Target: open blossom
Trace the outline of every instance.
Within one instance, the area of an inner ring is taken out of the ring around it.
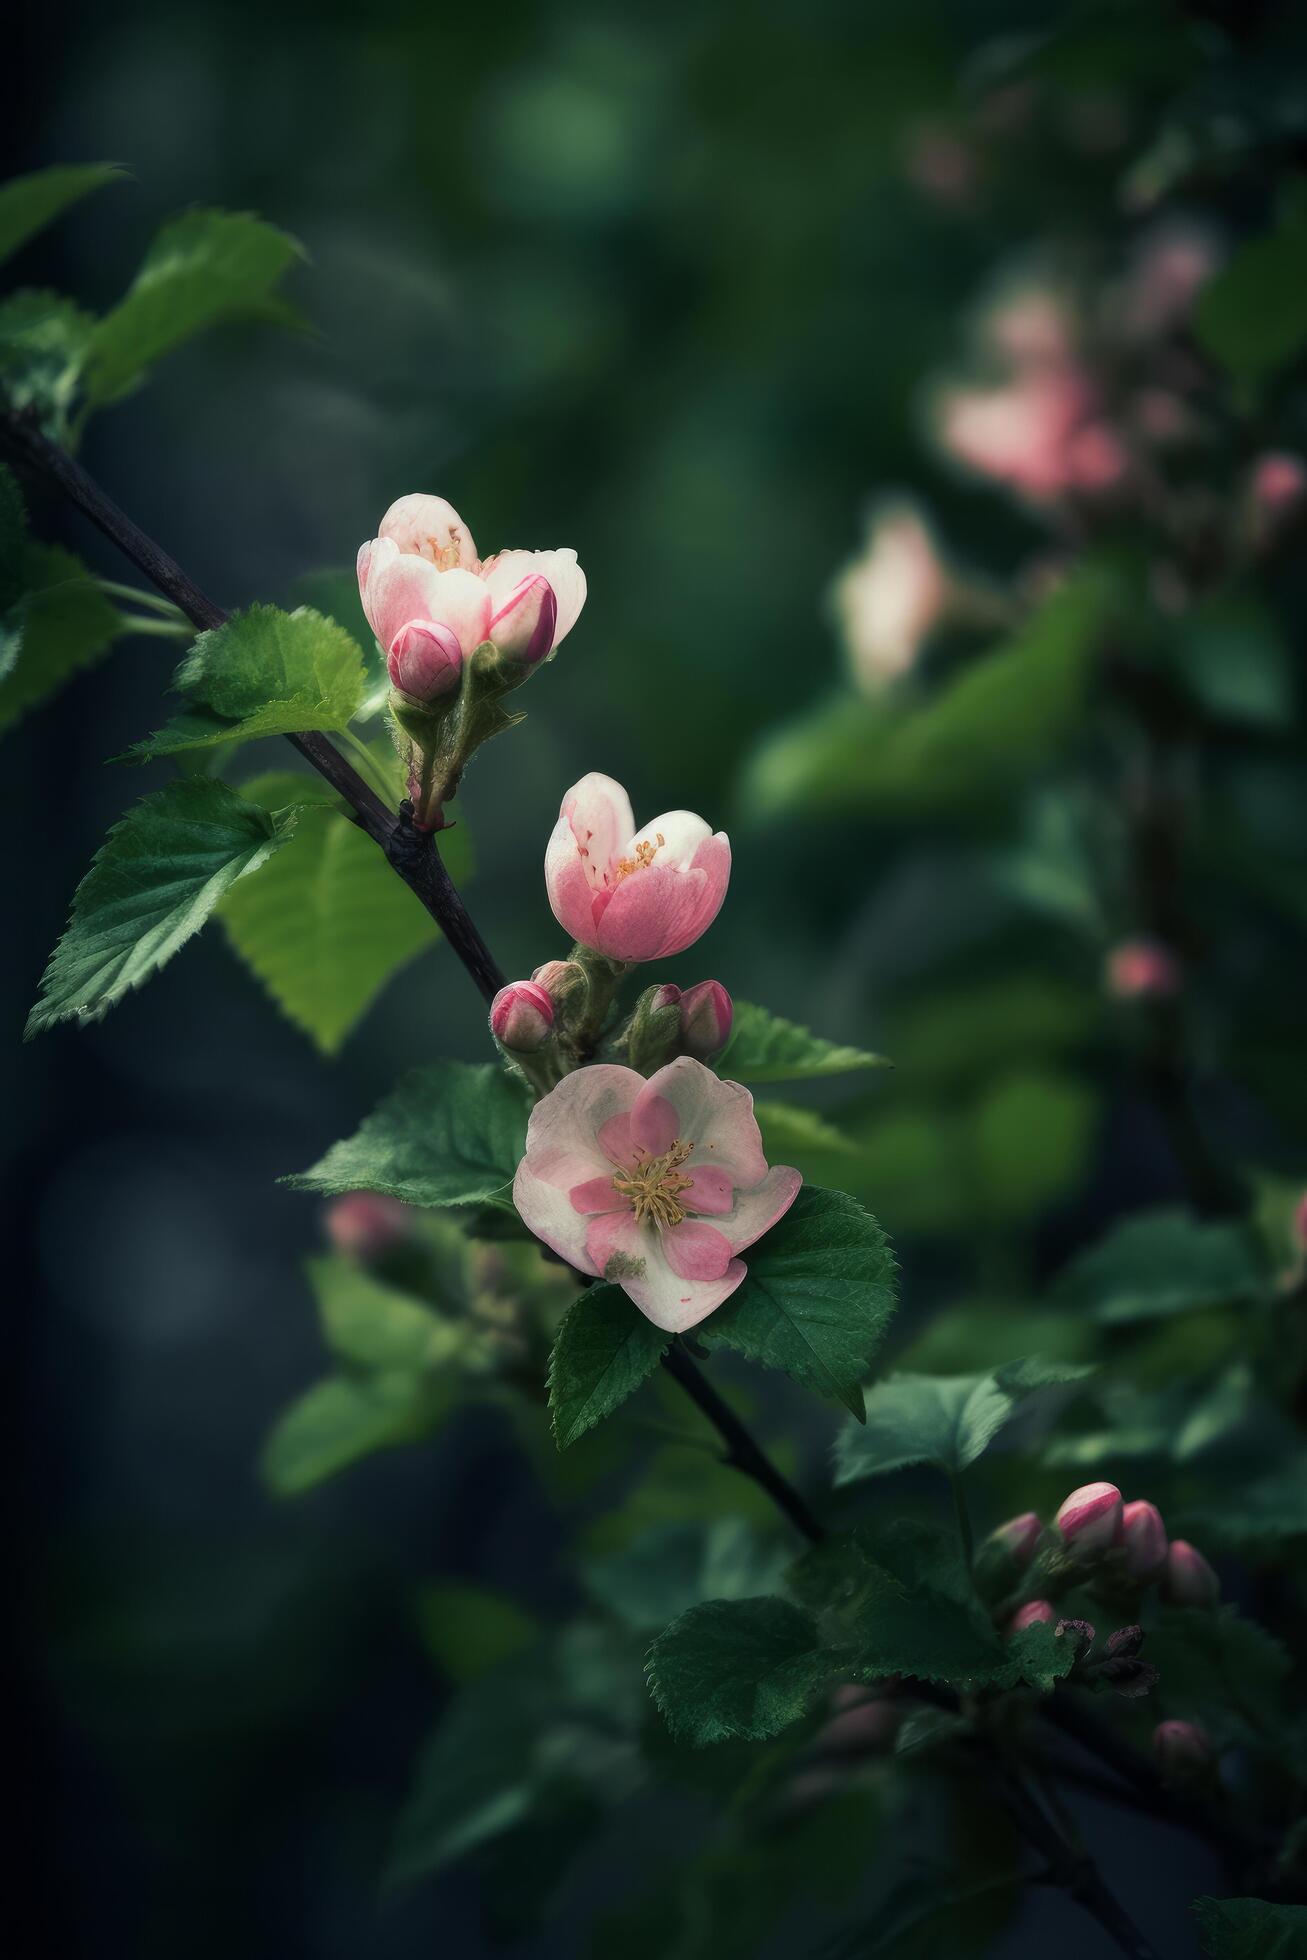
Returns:
[[[545,876],[550,903],[556,919],[575,940],[617,962],[650,961],[679,953],[700,937],[717,915],[725,896],[732,864],[729,843],[724,833],[712,833],[703,819],[687,811],[670,811],[637,832],[629,798],[619,783],[593,772],[568,790],[546,853]]]
[[[533,1108],[513,1199],[526,1226],[579,1272],[615,1280],[654,1324],[673,1333],[694,1326],[732,1294],[747,1274],[739,1253],[765,1233],[791,1205],[803,1182],[797,1169],[767,1166],[750,1094],[738,1084],[721,1081],[699,1061],[679,1056],[647,1080],[632,1069],[610,1064],[589,1065],[568,1075]]]
[[[916,506],[904,500],[884,504],[872,515],[863,552],[838,577],[832,593],[836,617],[857,681],[871,693],[908,671],[949,608],[950,578],[931,531]]]
[[[482,643],[490,639],[510,658],[528,665],[551,655],[575,623],[586,598],[586,582],[573,550],[509,550],[481,560],[470,531],[450,504],[438,497],[416,494],[399,498],[382,517],[378,536],[360,547],[357,567],[361,600],[366,617],[387,657],[392,684],[416,700],[428,700],[457,686],[463,661]]]

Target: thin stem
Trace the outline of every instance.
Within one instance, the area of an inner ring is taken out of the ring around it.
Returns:
[[[175,640],[187,640],[193,637],[189,623],[179,615],[175,618],[159,616],[154,617],[122,613],[120,617],[127,632],[135,636],[160,637]]]
[[[757,1482],[800,1533],[814,1545],[826,1535],[800,1495],[765,1454],[743,1422],[706,1377],[680,1342],[675,1340],[663,1358],[663,1366],[718,1431],[726,1445],[725,1462]]]
[[[124,600],[132,604],[154,610],[172,616],[180,623],[184,617],[179,608],[170,600],[144,588],[102,577],[96,577],[95,584],[106,596]]]
[[[1018,1830],[1049,1863],[1045,1881],[1058,1886],[1095,1918],[1121,1951],[1135,1960],[1159,1960],[1157,1952],[1106,1884],[1093,1860],[1070,1845],[1024,1783],[1008,1769],[996,1762],[994,1774],[999,1793]]]
[[[345,801],[362,829],[370,836],[438,924],[488,1002],[504,983],[504,977],[472,921],[448,873],[432,835],[418,830],[406,805],[396,815],[324,734],[313,732],[286,737]],[[46,439],[30,415],[6,411],[0,414],[0,445],[32,474],[80,509],[200,631],[220,627],[228,618],[171,557],[131,521],[73,458]]]
[[[350,727],[341,732],[341,738],[355,758],[360,772],[383,801],[389,803],[393,793],[369,747]]]

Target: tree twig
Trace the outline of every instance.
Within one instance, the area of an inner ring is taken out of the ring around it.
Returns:
[[[466,909],[441,858],[434,837],[415,828],[408,807],[392,812],[324,733],[288,734],[287,739],[347,803],[354,817],[435,920],[488,1002],[505,980]],[[109,498],[76,460],[48,440],[29,415],[6,411],[0,413],[0,444],[28,473],[60,493],[96,525],[199,630],[211,630],[225,624],[227,616],[192,579]]]
[[[1094,1861],[1071,1845],[1018,1776],[996,1760],[992,1768],[997,1789],[1019,1832],[1049,1862],[1043,1881],[1057,1886],[1095,1918],[1121,1951],[1136,1960],[1160,1960],[1156,1950],[1106,1884]]]
[[[663,1358],[664,1368],[716,1428],[726,1445],[726,1462],[754,1480],[811,1544],[819,1543],[826,1534],[801,1497],[757,1443],[750,1431],[696,1364],[685,1347],[674,1341]]]

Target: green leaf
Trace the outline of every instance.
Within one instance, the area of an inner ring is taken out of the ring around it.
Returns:
[[[748,1252],[748,1274],[738,1290],[695,1332],[709,1347],[730,1346],[765,1366],[779,1368],[805,1387],[843,1402],[859,1420],[863,1412],[862,1383],[895,1306],[896,1269],[892,1253],[879,1225],[856,1201],[843,1193],[810,1186],[802,1188],[789,1212]]]
[[[833,1043],[748,1001],[735,1001],[731,1040],[713,1067],[723,1078],[748,1082],[764,1082],[817,1078],[858,1070],[890,1066],[885,1057],[848,1046]]]
[[[1221,1223],[1203,1224],[1180,1210],[1159,1210],[1131,1217],[1068,1267],[1056,1284],[1056,1298],[1069,1308],[1090,1313],[1103,1324],[1127,1323],[1256,1299],[1264,1291],[1265,1279],[1252,1234],[1241,1226]]]
[[[1206,351],[1244,381],[1258,382],[1294,358],[1307,343],[1307,225],[1292,223],[1243,245],[1222,270],[1204,286],[1194,309],[1195,336]]]
[[[693,1606],[712,1599],[741,1599],[776,1590],[791,1556],[770,1534],[762,1533],[740,1517],[725,1517],[713,1520],[668,1520],[645,1529],[634,1542],[609,1555],[588,1560],[584,1569],[585,1586],[595,1601],[638,1632],[660,1629]]]
[[[173,686],[188,697],[188,711],[129,751],[130,759],[141,760],[186,750],[280,734],[345,730],[363,699],[365,675],[361,651],[345,630],[306,607],[289,615],[272,606],[257,605],[199,636],[174,676]]]
[[[50,167],[0,184],[0,262],[12,255],[26,240],[47,226],[76,201],[126,173],[118,166],[107,163]]]
[[[58,693],[73,675],[101,659],[125,630],[121,616],[73,555],[56,546],[28,545],[23,552],[17,576],[23,590],[0,624],[0,733],[12,726],[24,713]]]
[[[588,1289],[571,1305],[558,1328],[547,1375],[554,1436],[560,1449],[565,1449],[624,1402],[654,1370],[671,1337],[641,1314],[619,1285],[601,1284]]]
[[[780,1598],[761,1597],[735,1601],[711,1600],[684,1613],[652,1643],[647,1664],[651,1693],[674,1736],[699,1746],[735,1738],[761,1740],[773,1736],[804,1715],[820,1690],[849,1670],[850,1656],[822,1648],[815,1623],[807,1614]]]
[[[266,1441],[261,1458],[261,1471],[270,1489],[278,1496],[297,1496],[378,1449],[420,1439],[436,1426],[445,1404],[412,1372],[377,1373],[364,1378],[337,1376],[316,1383],[281,1415]]]
[[[167,223],[156,236],[127,294],[97,325],[87,348],[84,388],[93,408],[116,400],[136,385],[151,365],[198,332],[221,321],[245,316],[291,322],[296,316],[273,293],[284,272],[305,254],[297,241],[251,215],[195,209]]]
[[[1307,1954],[1307,1906],[1276,1904],[1259,1898],[1223,1899],[1200,1897],[1194,1900],[1191,1908],[1198,1926],[1203,1953],[1211,1960],[1303,1960]]]
[[[336,1256],[309,1260],[306,1270],[316,1299],[326,1342],[338,1357],[357,1366],[386,1371],[415,1371],[439,1365],[468,1346],[466,1332],[459,1324],[443,1319],[424,1303],[380,1281],[348,1259]]]
[[[232,889],[219,913],[233,945],[287,1015],[326,1055],[334,1055],[394,973],[440,937],[438,927],[394,872],[374,842],[337,808],[306,809],[289,845],[255,877]],[[280,776],[267,790],[261,783],[243,786],[255,801],[266,802],[270,794],[286,800]]]
[[[362,607],[356,570],[352,565],[347,569],[323,569],[299,575],[292,588],[297,603],[308,606],[336,622],[353,637],[362,650],[367,672],[366,693],[369,708],[374,702],[379,710],[388,696],[390,687],[385,657],[377,642]]]
[[[81,364],[95,323],[93,317],[56,292],[24,290],[0,302],[0,391],[15,411],[34,410],[45,433],[57,439],[64,434],[67,415],[77,392]]]
[[[140,801],[111,831],[74,896],[70,925],[51,958],[41,984],[42,997],[28,1018],[28,1036],[71,1018],[97,1020],[130,988],[139,986],[199,930],[227,889],[284,843],[295,821],[294,813],[269,814],[218,781],[194,778],[174,783]]]
[[[1246,1618],[1233,1608],[1165,1608],[1160,1612],[1156,1629],[1149,1634],[1148,1658],[1159,1667],[1169,1712],[1183,1713],[1205,1723],[1219,1743],[1260,1746],[1269,1738],[1288,1741],[1290,1709],[1286,1706],[1286,1688],[1291,1672],[1291,1657],[1282,1644],[1256,1622]]]
[[[511,1210],[511,1183],[525,1147],[527,1108],[522,1089],[499,1066],[438,1062],[409,1073],[351,1137],[336,1144],[315,1167],[283,1180],[294,1187],[331,1195],[354,1190],[375,1190],[424,1207],[494,1204]]]
[[[528,1649],[539,1636],[539,1623],[507,1594],[471,1581],[448,1579],[423,1586],[417,1598],[417,1619],[426,1649],[449,1679],[460,1685],[472,1682]]]
[[[1085,1366],[1018,1362],[990,1373],[952,1377],[900,1374],[878,1384],[867,1394],[865,1427],[844,1429],[835,1444],[836,1487],[918,1463],[929,1462],[951,1477],[957,1475],[985,1451],[1025,1397],[1043,1387],[1075,1381],[1094,1371]]]

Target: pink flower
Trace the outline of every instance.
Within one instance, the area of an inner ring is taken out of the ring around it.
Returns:
[[[626,790],[610,778],[592,772],[567,791],[545,858],[545,879],[555,919],[580,943],[618,962],[650,961],[680,952],[700,937],[718,914],[729,882],[731,859],[728,839],[689,811],[670,811],[637,833]]]
[[[1057,1512],[1055,1522],[1065,1544],[1083,1554],[1091,1554],[1105,1550],[1118,1542],[1121,1534],[1123,1506],[1120,1493],[1116,1486],[1106,1482],[1096,1482],[1078,1488],[1069,1495]]]
[[[1127,1570],[1137,1580],[1149,1581],[1158,1575],[1166,1564],[1168,1545],[1167,1535],[1160,1512],[1154,1504],[1145,1500],[1133,1500],[1124,1505],[1122,1515],[1122,1542],[1125,1549]]]
[[[446,501],[428,495],[401,497],[383,516],[378,537],[360,547],[357,570],[364,613],[387,657],[392,684],[415,699],[426,700],[457,685],[462,662],[483,642],[492,640],[508,658],[529,665],[552,654],[575,623],[586,597],[586,582],[573,550],[505,551],[483,561],[466,526]]]
[[[1168,999],[1179,993],[1183,984],[1183,970],[1177,956],[1160,941],[1142,937],[1121,942],[1112,951],[1107,960],[1106,978],[1108,992],[1117,1000]]]
[[[534,981],[514,981],[499,990],[492,1001],[489,1018],[491,1029],[497,1040],[510,1052],[531,1053],[539,1049],[548,1038],[554,1022],[554,1003],[546,989]]]
[[[1174,1604],[1198,1607],[1214,1607],[1219,1603],[1220,1584],[1217,1574],[1200,1552],[1187,1541],[1178,1538],[1170,1543],[1163,1582],[1163,1595]]]
[[[1006,1631],[1009,1637],[1034,1624],[1051,1624],[1058,1620],[1058,1615],[1052,1603],[1045,1599],[1037,1599],[1029,1602],[1019,1608],[1009,1621]]]
[[[568,1075],[536,1104],[529,1120],[526,1149],[515,1178],[514,1202],[527,1227],[579,1272],[617,1281],[654,1325],[676,1333],[695,1325],[733,1293],[747,1274],[738,1254],[765,1233],[790,1207],[803,1181],[796,1169],[767,1166],[750,1094],[689,1057],[677,1057],[647,1080],[632,1069],[610,1064],[588,1065]]]
[[[900,500],[883,503],[872,515],[862,553],[841,572],[833,589],[834,612],[858,683],[873,694],[911,669],[926,642],[948,612],[951,592],[949,573],[929,526],[914,503]]]

